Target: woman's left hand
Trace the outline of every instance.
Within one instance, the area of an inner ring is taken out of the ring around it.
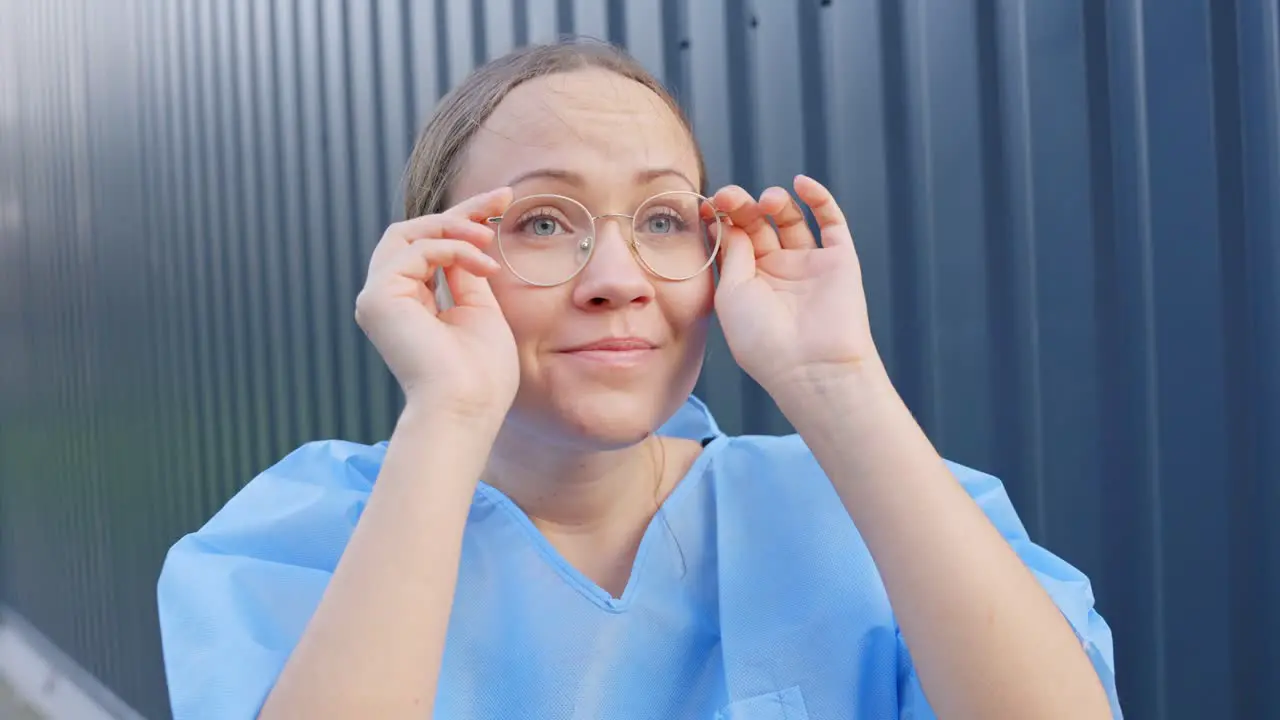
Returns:
[[[803,392],[844,380],[880,363],[870,330],[859,264],[848,223],[832,195],[822,184],[803,175],[793,182],[796,193],[812,211],[819,225],[822,248],[818,246],[799,206],[785,189],[771,186],[756,201],[742,187],[730,186],[717,191],[712,204],[732,222],[723,224],[721,273],[714,304],[727,342],[737,363],[777,400],[780,393]],[[776,232],[768,220],[771,216],[778,227]]]

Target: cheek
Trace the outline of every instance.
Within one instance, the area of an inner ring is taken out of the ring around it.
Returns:
[[[573,303],[564,295],[570,292],[571,284],[553,288],[537,288],[529,287],[509,273],[505,268],[490,280],[491,287],[518,344],[523,352],[530,345],[552,332],[552,325],[565,316],[565,308]],[[681,283],[673,283],[657,287],[655,300],[673,334],[681,338],[695,339],[706,331],[708,321],[714,310],[715,279],[709,274]]]
[[[535,288],[525,284],[513,276],[504,267],[502,271],[489,280],[491,288],[516,341],[522,355],[527,347],[548,336],[551,324],[564,313],[558,311],[565,301],[559,288]]]
[[[659,300],[669,321],[677,332],[682,334],[691,330],[704,326],[706,321],[714,311],[714,279],[708,274],[681,283],[668,285],[659,291]]]

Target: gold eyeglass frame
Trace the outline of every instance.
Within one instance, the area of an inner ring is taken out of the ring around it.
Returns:
[[[574,272],[562,280],[551,283],[534,282],[519,273],[512,265],[506,256],[502,241],[501,224],[507,214],[486,218],[487,223],[495,226],[495,233],[498,250],[504,264],[518,279],[530,285],[538,287],[555,287],[571,281],[587,267],[593,257],[598,235],[597,220],[608,218],[625,219],[629,221],[630,233],[626,235],[626,241],[633,256],[646,271],[658,278],[673,282],[683,282],[698,276],[713,264],[719,252],[723,235],[723,221],[729,214],[716,209],[710,198],[693,191],[674,190],[657,193],[637,205],[636,212],[657,199],[670,195],[692,196],[711,206],[716,218],[715,243],[706,261],[698,270],[684,277],[671,277],[658,272],[642,256],[636,242],[635,215],[612,213],[593,215],[581,202],[566,196],[548,193],[531,195],[516,199],[512,204],[539,199],[550,199],[567,201],[580,208],[591,223],[590,233],[580,241],[579,247],[587,252],[587,257]]]

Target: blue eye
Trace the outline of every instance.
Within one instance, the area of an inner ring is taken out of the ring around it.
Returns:
[[[671,231],[671,227],[672,223],[670,217],[659,216],[648,219],[649,232],[664,234]]]
[[[658,235],[665,235],[680,232],[684,230],[684,223],[678,215],[667,211],[659,211],[645,218],[643,232]]]
[[[535,219],[531,224],[535,235],[546,236],[554,234],[559,226],[558,222],[551,218],[544,217]]]
[[[519,232],[539,237],[549,237],[568,232],[561,220],[547,212],[539,212],[524,216],[517,225]]]

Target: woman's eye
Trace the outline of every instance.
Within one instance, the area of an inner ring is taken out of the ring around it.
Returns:
[[[677,218],[667,214],[657,214],[648,218],[645,224],[646,232],[657,234],[668,234],[679,230]]]
[[[540,236],[544,237],[559,234],[565,232],[563,225],[558,219],[548,215],[531,217],[523,222],[521,227],[522,231],[535,236]]]

